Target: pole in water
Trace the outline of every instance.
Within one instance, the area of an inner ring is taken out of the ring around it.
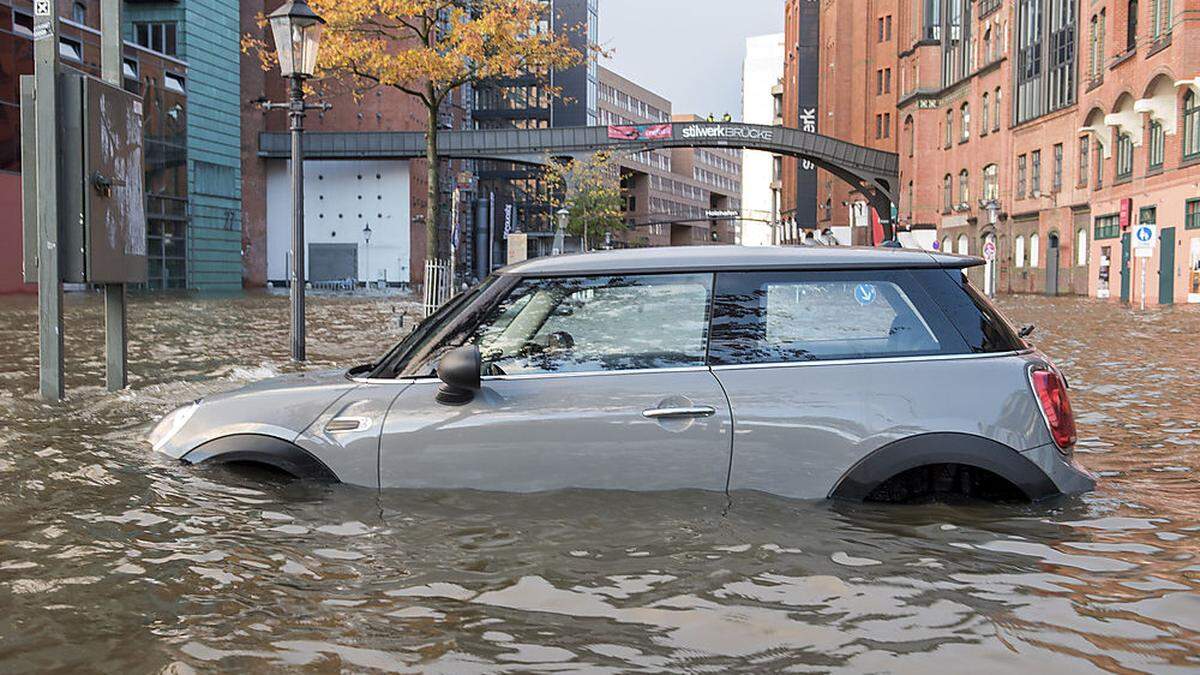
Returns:
[[[303,156],[302,139],[305,110],[303,99],[303,82],[301,76],[293,75],[291,85],[289,115],[291,123],[291,168],[293,207],[292,234],[293,259],[291,287],[291,343],[292,360],[299,362],[306,361],[305,290],[305,255],[303,173]]]
[[[63,294],[59,261],[58,194],[58,121],[56,81],[59,65],[58,22],[54,2],[35,1],[34,36],[34,93],[36,190],[38,243],[37,254],[39,322],[39,386],[41,397],[49,401],[60,401],[64,395],[63,329]]]
[[[125,284],[111,283],[104,287],[105,309],[106,384],[109,391],[118,391],[125,388],[128,382],[127,363],[127,300]],[[123,75],[123,42],[121,38],[121,0],[101,0],[101,50],[102,78],[110,84],[121,86]]]

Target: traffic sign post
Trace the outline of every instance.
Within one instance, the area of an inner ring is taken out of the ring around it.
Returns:
[[[1133,234],[1134,256],[1140,269],[1140,308],[1144,311],[1146,307],[1146,268],[1148,259],[1153,256],[1157,240],[1157,225],[1149,223],[1143,223],[1138,225]]]

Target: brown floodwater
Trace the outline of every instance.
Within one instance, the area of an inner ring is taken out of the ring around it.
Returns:
[[[1015,322],[1037,324],[1035,340],[1068,374],[1079,419],[1081,463],[1102,476],[1095,494],[1034,506],[938,505],[894,507],[796,501],[751,494],[629,494],[579,491],[537,495],[383,491],[295,484],[181,465],[151,455],[140,439],[151,422],[184,401],[287,371],[287,298],[263,294],[222,297],[137,297],[129,310],[132,389],[108,394],[103,387],[101,303],[92,295],[67,297],[68,401],[52,406],[36,398],[36,319],[34,298],[0,298],[0,671],[154,672],[319,670],[434,672],[883,671],[960,672],[1059,671],[1169,672],[1200,670],[1200,307],[1181,307],[1144,313],[1087,299],[1005,298],[1000,304]],[[403,299],[322,297],[310,301],[310,368],[353,364],[378,354],[401,334],[394,317],[413,306]]]

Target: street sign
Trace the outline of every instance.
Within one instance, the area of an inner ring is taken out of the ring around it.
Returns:
[[[991,262],[996,259],[996,246],[994,241],[989,240],[985,242],[983,249],[983,256],[986,261]]]
[[[1157,239],[1157,228],[1155,224],[1142,223],[1138,225],[1133,234],[1135,256],[1141,258],[1149,258],[1153,256],[1154,251]]]

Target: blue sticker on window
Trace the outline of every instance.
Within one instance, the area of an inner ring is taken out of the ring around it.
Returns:
[[[856,286],[854,294],[856,300],[859,304],[864,306],[872,304],[875,300],[877,296],[877,288],[872,284],[863,283]]]

